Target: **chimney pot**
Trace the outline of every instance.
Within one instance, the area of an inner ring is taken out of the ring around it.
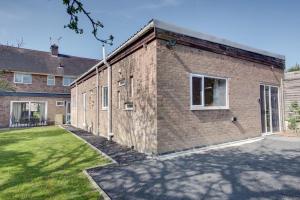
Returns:
[[[51,53],[52,55],[57,56],[58,56],[58,45],[54,44],[53,43],[50,47]]]

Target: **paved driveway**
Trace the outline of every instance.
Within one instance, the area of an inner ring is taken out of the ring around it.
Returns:
[[[237,147],[233,147],[209,152],[203,154],[199,154],[162,161],[148,160],[124,166],[101,168],[87,171],[93,178],[112,199],[148,199],[152,200],[157,199],[168,199],[172,200],[187,199],[235,199],[239,200],[250,199],[300,199],[300,138],[290,138],[279,136],[270,136],[261,141]]]

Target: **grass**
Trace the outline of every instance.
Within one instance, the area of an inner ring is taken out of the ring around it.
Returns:
[[[76,138],[71,134],[60,128],[52,126],[53,127],[45,127],[22,129],[16,129],[0,131],[0,199],[6,200],[23,199],[38,200],[42,199],[57,200],[65,200],[70,199],[74,200],[85,199],[101,199],[100,195],[92,186],[87,178],[82,172],[83,169],[94,166],[107,164],[109,161],[102,157],[95,151],[86,144]]]

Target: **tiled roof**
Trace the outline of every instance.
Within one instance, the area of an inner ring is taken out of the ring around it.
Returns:
[[[47,74],[62,75],[77,76],[85,72],[99,61],[95,59],[84,58],[80,57],[66,55],[62,54],[58,54],[58,56],[54,56],[49,52],[40,51],[28,49],[13,47],[4,45],[0,45],[0,70],[4,70],[25,72]],[[59,68],[60,65],[63,68]]]

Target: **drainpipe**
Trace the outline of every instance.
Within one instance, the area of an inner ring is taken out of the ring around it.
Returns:
[[[106,57],[105,48],[104,43],[102,47],[103,51],[103,64],[107,66],[108,78],[108,108],[107,112],[108,116],[107,115],[108,121],[108,132],[107,134],[108,140],[112,140],[113,135],[112,130],[112,106],[111,89],[112,84],[111,77],[112,79],[111,70],[111,65],[107,62]]]
[[[97,65],[96,70],[96,103],[97,101],[96,106],[96,133],[99,137],[99,70]]]

